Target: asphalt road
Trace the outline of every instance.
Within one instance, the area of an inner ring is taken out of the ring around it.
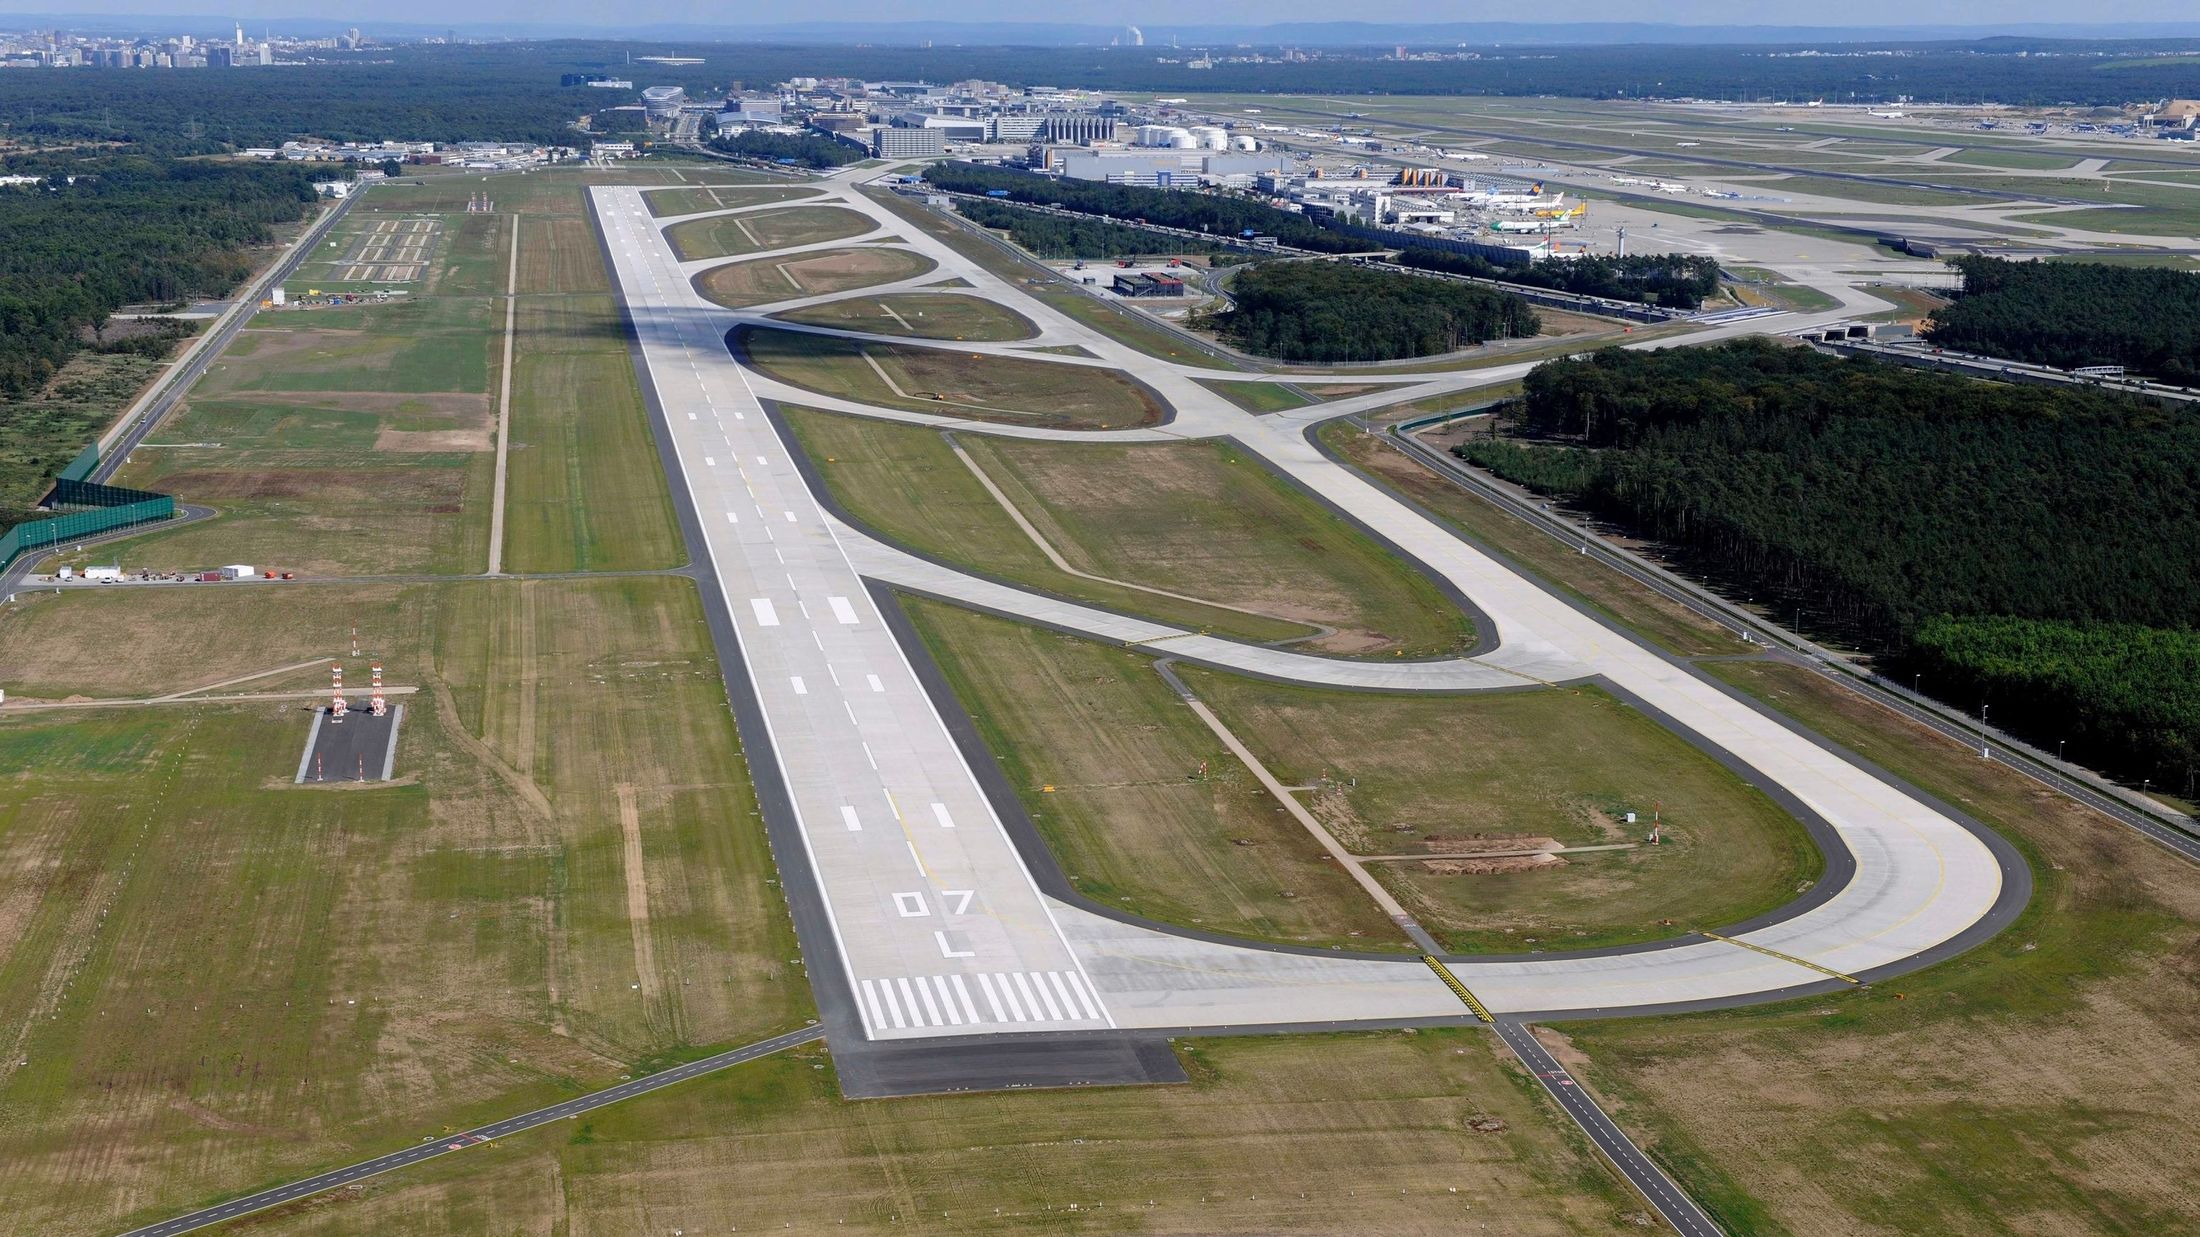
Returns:
[[[1600,1150],[1653,1207],[1682,1237],[1720,1237],[1722,1230],[1621,1131],[1565,1069],[1540,1044],[1526,1026],[1517,1020],[1500,1018],[1493,1025],[1497,1033],[1548,1092]]]
[[[810,1026],[517,1116],[242,1197],[131,1231],[123,1237],[169,1237],[218,1225],[244,1215],[274,1207],[556,1121],[572,1118],[607,1106],[823,1038],[823,1027]]]

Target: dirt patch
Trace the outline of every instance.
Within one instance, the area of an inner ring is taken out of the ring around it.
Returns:
[[[489,395],[466,393],[419,393],[368,391],[319,392],[273,392],[251,391],[222,397],[226,399],[272,405],[335,408],[350,411],[384,412],[486,419],[490,415],[491,403]]]
[[[1431,850],[1457,855],[1484,852],[1508,852],[1528,850],[1557,850],[1563,848],[1563,842],[1546,836],[1524,835],[1491,835],[1487,834],[1461,835],[1432,834],[1421,838],[1421,844]]]
[[[376,451],[401,453],[473,452],[488,451],[493,445],[489,430],[485,427],[463,429],[424,431],[404,431],[384,428],[378,431],[375,443]]]
[[[630,783],[618,783],[615,787],[622,834],[623,873],[629,924],[639,987],[645,999],[654,1002],[661,997],[658,973],[654,962],[647,877],[644,861],[637,787]]]
[[[1459,859],[1454,858],[1423,860],[1421,866],[1425,871],[1438,875],[1480,875],[1513,873],[1556,869],[1568,866],[1564,859],[1554,854],[1485,858]]]

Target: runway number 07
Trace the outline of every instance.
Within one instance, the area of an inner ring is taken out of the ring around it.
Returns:
[[[904,918],[929,916],[931,912],[924,894],[920,892],[899,892],[892,895],[898,912]],[[968,913],[975,896],[972,890],[941,890],[940,895],[946,902],[948,915],[960,916]]]

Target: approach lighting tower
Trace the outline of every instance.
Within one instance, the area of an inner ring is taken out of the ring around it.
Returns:
[[[371,683],[370,714],[377,718],[387,715],[387,706],[383,691],[382,666],[378,663],[371,665]]]
[[[330,714],[332,723],[341,723],[348,712],[348,704],[344,695],[342,680],[342,667],[340,662],[331,662],[332,682],[332,699]]]

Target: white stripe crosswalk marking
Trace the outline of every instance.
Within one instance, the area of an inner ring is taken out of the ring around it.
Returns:
[[[977,976],[982,994],[996,1022],[1005,1022],[1009,1020],[995,991],[991,980],[986,974],[981,972]]]
[[[920,1027],[925,1025],[915,996],[906,977],[896,977],[892,983],[898,987],[911,1022]]]
[[[941,1006],[944,1010],[948,1022],[953,1025],[962,1025],[963,1019],[944,976],[933,976],[930,982],[938,994]]]
[[[1064,973],[1068,983],[1089,1017],[1097,1020],[1102,1017],[1100,1010],[1079,974],[1075,970]]]
[[[981,1020],[972,1001],[963,977],[959,972],[948,977],[968,1022],[975,1024]]]

